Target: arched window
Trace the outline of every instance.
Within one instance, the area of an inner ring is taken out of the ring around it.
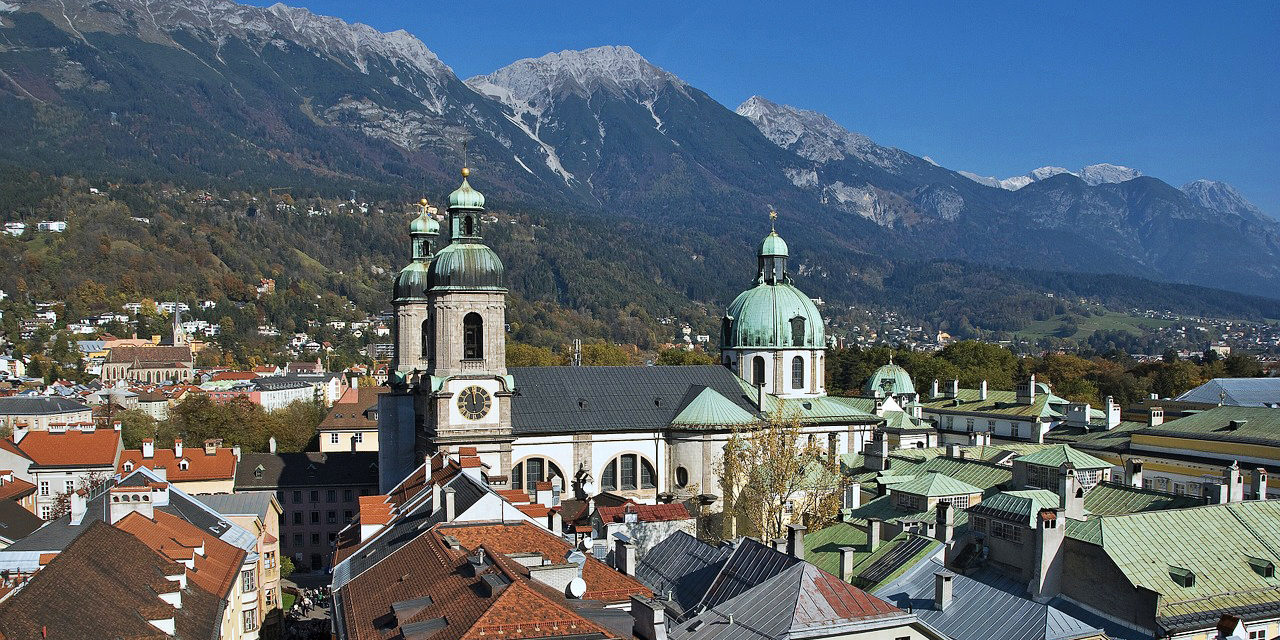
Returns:
[[[468,236],[474,235],[474,218],[469,215],[463,217],[463,235]]]
[[[805,345],[805,329],[806,321],[804,317],[800,316],[796,316],[790,320],[792,340],[792,346],[801,347]]]
[[[765,384],[765,360],[763,356],[757,354],[752,360],[752,377],[751,382],[757,386]]]
[[[513,489],[523,489],[533,493],[536,489],[536,484],[540,482],[549,481],[554,477],[560,477],[564,487],[564,475],[556,464],[548,459],[540,457],[530,457],[513,466],[511,473],[511,485]]]
[[[421,345],[421,359],[426,362],[429,358],[431,337],[430,323],[430,319],[424,319],[421,325],[421,333],[420,337]]]
[[[653,465],[646,458],[633,454],[624,454],[612,460],[605,466],[600,485],[602,490],[607,491],[646,489],[652,489],[656,487],[655,481],[656,475]]]
[[[463,320],[463,359],[478,359],[483,358],[483,321],[479,313],[471,312],[466,315]]]
[[[792,362],[792,389],[802,389],[804,386],[804,374],[805,366],[803,357],[799,356],[794,356]]]

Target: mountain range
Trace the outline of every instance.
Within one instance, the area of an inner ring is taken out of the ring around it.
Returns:
[[[881,287],[898,265],[952,259],[1006,269],[1123,274],[1273,297],[1280,291],[1280,225],[1223,183],[1199,180],[1179,188],[1125,167],[1099,163],[1074,172],[1049,166],[1012,179],[987,178],[950,169],[848,130],[822,114],[753,97],[732,110],[624,45],[563,52],[518,61],[489,74],[462,80],[425,45],[406,31],[384,32],[280,4],[262,9],[225,0],[2,0],[0,18],[0,161],[36,170],[127,180],[162,180],[237,188],[293,187],[295,192],[342,193],[355,188],[368,195],[404,199],[451,189],[464,152],[491,204],[554,224],[559,212],[616,219],[625,241],[677,243],[696,232],[720,241],[690,250],[751,271],[744,249],[763,235],[769,205],[781,211],[778,231],[795,240],[795,269],[816,293],[840,299],[851,283]]]

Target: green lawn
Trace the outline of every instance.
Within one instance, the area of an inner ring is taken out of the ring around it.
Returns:
[[[295,595],[285,592],[287,593],[283,593],[282,603],[282,607],[283,611],[287,612],[292,609],[293,606],[296,599]]]
[[[1141,335],[1146,330],[1170,326],[1175,323],[1168,320],[1125,315],[1120,313],[1109,312],[1101,316],[1085,316],[1073,315],[1079,329],[1070,338],[1085,338],[1098,331],[1120,330],[1136,335]],[[1016,334],[1020,338],[1034,340],[1055,334],[1066,319],[1066,316],[1055,316],[1054,318],[1030,323]]]

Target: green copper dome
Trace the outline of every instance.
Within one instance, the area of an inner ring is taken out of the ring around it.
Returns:
[[[775,232],[771,232],[763,241],[759,250],[759,256],[788,256],[788,247],[785,241]]]
[[[494,250],[483,244],[470,242],[454,242],[441,249],[432,261],[430,267],[430,287],[435,290],[444,289],[485,289],[489,290],[504,289],[504,266]]]
[[[469,173],[469,169],[463,168],[463,181],[459,188],[453,191],[449,196],[449,208],[459,208],[482,209],[485,203],[484,196],[470,186],[467,180]]]
[[[916,393],[911,377],[905,369],[892,362],[877,369],[865,383],[863,388],[864,396],[874,396],[878,391],[886,396],[893,395],[903,395]]]
[[[825,347],[824,324],[816,306],[802,291],[787,283],[760,284],[740,294],[728,308],[722,329],[722,349],[777,348],[821,349]]]
[[[411,300],[425,300],[430,283],[429,279],[430,267],[428,263],[415,260],[399,272],[395,278],[393,298],[396,302]]]

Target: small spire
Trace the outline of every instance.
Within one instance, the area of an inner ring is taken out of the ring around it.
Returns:
[[[892,350],[889,355],[889,365],[893,365],[893,355]]]
[[[420,215],[427,215],[428,213],[429,202],[424,196],[418,203],[420,210]]]
[[[778,216],[777,212],[771,204],[769,207],[769,216],[771,227],[771,233],[776,233],[776,220]]]

